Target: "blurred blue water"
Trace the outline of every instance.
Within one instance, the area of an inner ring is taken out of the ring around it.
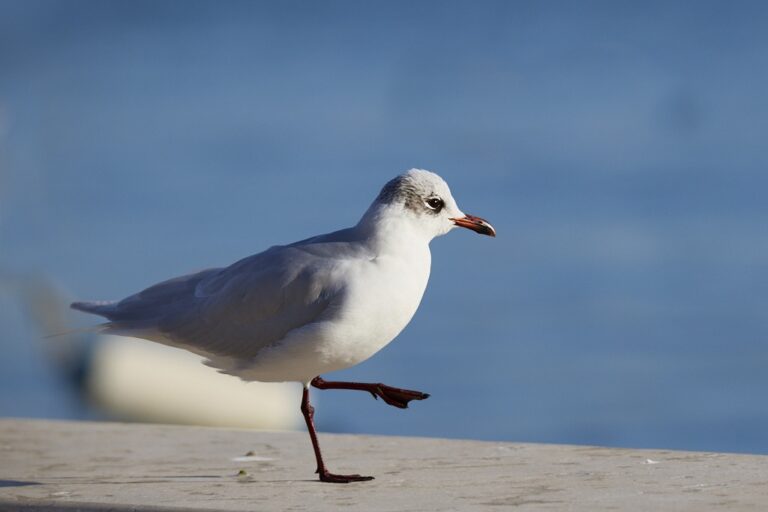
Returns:
[[[358,432],[758,452],[768,453],[767,361],[768,223],[765,134],[768,130],[768,4],[757,2],[247,2],[59,2],[6,0],[0,4],[0,275],[46,275],[77,298],[120,298],[156,281],[194,269],[224,264],[267,247],[353,224],[388,178],[414,165],[435,170],[446,178],[463,209],[490,219],[500,232],[495,241],[458,232],[433,242],[433,277],[419,313],[403,334],[375,358],[335,376],[429,390],[433,397],[404,414],[352,393],[326,393],[317,419],[328,428]],[[79,417],[88,414],[44,363],[34,330],[11,294],[0,289],[0,415]]]

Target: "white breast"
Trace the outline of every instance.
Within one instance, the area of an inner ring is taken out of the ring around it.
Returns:
[[[343,321],[337,323],[338,331],[332,338],[325,340],[322,350],[326,359],[344,367],[352,366],[369,358],[394,339],[411,320],[417,309],[423,296],[428,281],[430,270],[430,256],[428,247],[424,246],[425,250],[416,255],[410,254],[406,257],[398,256],[381,256],[360,267],[360,276],[355,279],[345,298],[342,314]]]

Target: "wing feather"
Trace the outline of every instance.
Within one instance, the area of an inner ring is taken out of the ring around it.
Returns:
[[[112,321],[113,331],[129,333],[136,330],[138,335],[190,350],[202,355],[232,357],[239,359],[254,357],[263,348],[279,342],[289,331],[306,325],[320,318],[341,290],[330,278],[337,261],[315,255],[296,247],[278,246],[239,261],[224,269],[211,269],[166,281],[153,286],[116,304],[107,316]]]

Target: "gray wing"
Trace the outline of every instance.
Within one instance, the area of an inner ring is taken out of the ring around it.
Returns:
[[[244,358],[253,357],[264,347],[278,342],[290,331],[316,321],[339,294],[342,287],[332,279],[334,261],[306,251],[299,247],[281,246],[244,259],[224,269],[211,269],[162,282],[117,303],[75,303],[74,308],[103,315],[111,321],[109,331],[133,335],[188,349],[199,354]]]

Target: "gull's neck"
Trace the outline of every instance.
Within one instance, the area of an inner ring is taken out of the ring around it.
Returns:
[[[377,253],[401,253],[428,250],[428,245],[432,237],[425,233],[423,227],[412,216],[405,213],[400,205],[374,202],[355,227]]]

